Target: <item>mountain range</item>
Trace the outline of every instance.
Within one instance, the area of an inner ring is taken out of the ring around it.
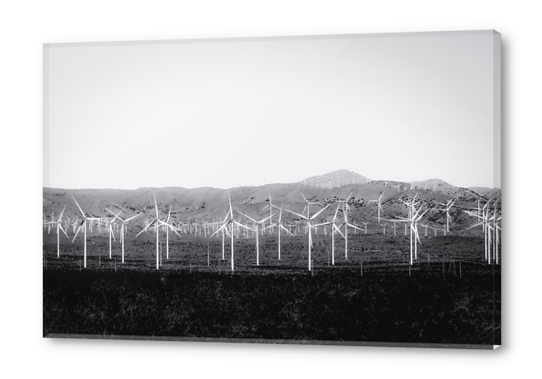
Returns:
[[[180,187],[148,188],[140,188],[133,190],[99,189],[73,189],[43,188],[43,214],[46,219],[59,214],[66,205],[65,217],[81,216],[73,197],[88,215],[99,216],[111,216],[107,209],[117,213],[121,208],[125,211],[124,215],[140,212],[150,215],[154,214],[154,195],[161,215],[167,214],[171,208],[171,216],[173,220],[188,222],[198,220],[222,220],[228,211],[230,197],[234,212],[240,211],[254,217],[264,217],[269,213],[262,213],[263,208],[271,201],[275,205],[301,214],[306,204],[304,197],[315,204],[310,206],[312,216],[318,208],[330,205],[319,216],[318,220],[331,220],[337,208],[334,204],[339,200],[344,200],[350,195],[350,218],[365,221],[375,221],[377,210],[376,201],[382,194],[381,203],[384,208],[384,218],[393,219],[406,216],[406,209],[400,199],[417,197],[425,206],[436,210],[453,197],[457,200],[450,215],[457,220],[456,225],[473,221],[461,210],[476,208],[478,201],[483,203],[490,199],[495,200],[500,197],[500,189],[457,187],[438,179],[410,183],[393,181],[371,180],[354,172],[346,170],[339,170],[322,175],[307,178],[298,183],[272,184],[222,189],[207,187],[189,189]],[[446,215],[442,212],[436,211],[428,214],[431,222],[444,224]],[[298,218],[287,212],[283,212],[284,218]]]

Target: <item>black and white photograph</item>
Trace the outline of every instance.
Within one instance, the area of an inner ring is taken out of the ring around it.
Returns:
[[[43,337],[54,338],[150,340],[470,349],[494,349],[501,345],[501,269],[508,261],[501,245],[501,34],[493,30],[462,31],[187,39],[145,41],[44,43],[43,48]]]
[[[2,53],[0,76],[2,159],[1,214],[3,270],[0,276],[4,356],[1,377],[96,379],[100,377],[146,378],[171,376],[275,379],[281,377],[340,378],[345,377],[435,378],[539,376],[540,306],[539,202],[542,120],[538,103],[542,77],[536,4],[486,0],[439,3],[426,0],[369,2],[356,0],[194,1],[179,0],[70,2],[63,0],[6,3],[0,14]]]

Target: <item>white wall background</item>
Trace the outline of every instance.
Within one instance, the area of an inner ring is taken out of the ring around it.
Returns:
[[[536,240],[535,205],[539,183],[540,100],[541,76],[539,13],[530,2],[457,0],[449,3],[428,1],[254,1],[95,1],[87,3],[64,1],[5,3],[0,10],[0,115],[3,134],[1,139],[3,216],[0,222],[2,262],[0,278],[2,362],[0,373],[2,377],[88,378],[121,376],[132,378],[175,376],[203,376],[272,378],[281,374],[324,378],[367,375],[440,378],[534,376],[540,373],[538,346],[540,339],[540,282],[538,278],[542,255]],[[42,43],[221,37],[462,30],[494,29],[502,33],[503,75],[503,136],[504,250],[503,337],[504,347],[496,351],[471,351],[263,345],[67,340],[41,339],[41,223],[42,159]]]

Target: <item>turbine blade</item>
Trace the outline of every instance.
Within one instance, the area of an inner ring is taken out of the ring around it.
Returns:
[[[293,214],[306,220],[307,220],[309,219],[305,216],[289,210],[288,209],[284,209],[288,212]]]
[[[339,233],[343,238],[347,238],[345,236],[342,232],[339,227],[338,227],[334,224],[332,224],[334,229],[333,233]]]
[[[338,204],[337,207],[335,214],[333,218],[333,220],[334,222],[337,216],[338,211],[340,206],[340,204]]]
[[[348,223],[345,225],[347,225],[358,230],[362,231],[362,229],[352,224]],[[383,224],[386,225],[388,224]]]
[[[67,238],[69,238],[66,232],[62,226],[60,224],[59,226],[60,230],[62,230]]]
[[[314,219],[316,217],[326,209],[329,205],[328,203],[327,205],[318,212],[311,217],[310,218],[310,219]]]
[[[244,213],[240,211],[238,212],[241,214],[252,221],[252,222],[257,223],[257,221],[252,218]]]
[[[225,217],[222,223],[222,224],[226,223],[226,221],[230,212],[228,212]]]
[[[122,221],[120,217],[120,215],[123,211],[124,210],[119,211],[119,213],[117,214],[113,213],[113,212],[106,208],[106,212],[107,211],[113,215],[114,217],[114,220],[113,218],[112,222],[116,220],[115,219],[117,219],[117,218]]]
[[[260,224],[266,221],[276,214],[271,214],[271,215],[265,218],[258,222],[256,223]]]
[[[212,237],[217,234],[218,234],[218,232],[224,228],[224,225],[222,226],[215,231],[215,232],[210,235],[210,237]]]
[[[137,214],[125,220],[124,219],[124,223],[125,223],[141,215],[140,213]]]
[[[78,228],[76,233],[73,239],[72,238],[72,243],[74,242],[81,228],[81,224]]]
[[[64,205],[64,207],[57,221],[58,222],[60,222],[63,214],[66,207],[66,205]]]
[[[72,197],[80,211],[84,218],[86,218],[86,217],[83,211],[76,200],[74,196],[72,194]]]
[[[150,223],[142,230],[135,236],[137,237],[144,232],[149,229],[152,225],[156,223],[157,219],[154,220]]]
[[[154,200],[155,204],[156,218],[157,219],[159,218],[158,211],[157,203],[155,194],[153,191]]]
[[[285,231],[292,236],[294,235],[287,229],[282,225],[279,225],[280,228]]]
[[[230,194],[228,194],[229,201],[230,213],[232,220],[233,218],[233,212],[232,207]]]
[[[177,236],[181,237],[181,234],[177,231],[179,231],[177,228],[173,227],[171,227],[171,229]]]
[[[466,228],[466,230],[482,225],[483,225],[483,222],[478,222],[480,223],[477,223],[473,225],[470,225],[472,226]]]
[[[274,227],[278,225],[276,224],[272,224],[270,225],[269,225],[263,228],[262,230],[264,231],[266,230]],[[281,224],[279,227],[282,226]]]
[[[421,244],[422,244],[419,236],[418,231],[419,230],[415,229],[415,237],[417,241]]]
[[[241,227],[249,230],[256,231],[256,229],[240,223],[236,221],[233,221],[235,224]]]

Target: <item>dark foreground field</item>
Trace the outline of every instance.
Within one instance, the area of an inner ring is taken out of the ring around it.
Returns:
[[[329,250],[325,243],[315,244],[315,268],[312,273],[307,270],[302,240],[291,239],[285,243],[283,259],[279,262],[271,245],[272,239],[262,253],[261,266],[256,267],[252,261],[254,253],[248,241],[239,241],[236,271],[231,273],[227,249],[226,260],[222,261],[220,245],[215,241],[207,262],[207,243],[192,241],[191,250],[179,243],[172,243],[169,260],[165,260],[160,270],[156,270],[152,244],[145,242],[130,247],[132,254],[124,265],[120,264],[118,246],[115,246],[114,259],[108,259],[108,244],[94,244],[94,254],[89,253],[87,269],[79,269],[81,258],[78,248],[68,244],[57,260],[55,244],[45,244],[46,267],[44,271],[44,336],[91,335],[105,337],[155,336],[160,337],[259,340],[291,340],[301,343],[387,343],[400,345],[431,344],[484,348],[500,344],[500,265],[483,263],[483,244],[480,258],[479,241],[448,237],[424,241],[426,250],[409,271],[408,251],[392,249],[404,245],[405,239],[377,236],[366,236],[362,244],[353,237],[350,257],[347,261],[338,251],[336,266],[329,266]],[[139,249],[147,255],[134,253]]]

